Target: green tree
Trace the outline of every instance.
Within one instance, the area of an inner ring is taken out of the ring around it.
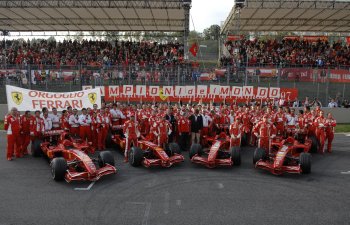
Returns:
[[[218,40],[220,36],[220,29],[221,29],[219,25],[212,25],[208,28],[207,28],[203,31],[203,35],[205,40]]]

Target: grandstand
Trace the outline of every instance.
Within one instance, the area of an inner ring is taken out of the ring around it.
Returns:
[[[71,91],[80,90],[82,85],[137,84],[183,85],[196,84],[221,84],[263,86],[274,86],[296,88],[300,90],[299,95],[302,100],[306,96],[319,98],[325,105],[330,97],[350,98],[349,77],[350,49],[344,38],[350,34],[350,3],[346,1],[328,1],[300,0],[296,1],[272,0],[236,0],[221,30],[223,36],[241,37],[244,33],[246,37],[225,41],[226,56],[220,58],[221,68],[198,67],[198,64],[188,60],[189,15],[192,1],[184,0],[112,1],[65,1],[59,0],[53,1],[15,1],[0,1],[0,28],[3,34],[26,31],[139,31],[180,32],[183,39],[176,43],[133,42],[117,40],[111,42],[103,41],[78,41],[51,42],[44,40],[39,43],[13,40],[4,42],[0,47],[3,54],[0,58],[0,85],[11,84],[30,88],[57,91]],[[269,40],[257,38],[250,40],[249,34],[253,33],[257,34],[275,32],[290,32],[301,32],[301,36],[290,36],[282,40]],[[336,42],[328,40],[329,32],[338,37]],[[1,98],[0,102],[4,102],[6,98]],[[2,97],[5,90],[1,89]]]

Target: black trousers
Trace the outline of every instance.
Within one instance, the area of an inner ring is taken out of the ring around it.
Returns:
[[[189,133],[181,133],[181,135],[179,137],[179,145],[182,151],[188,151],[190,147],[189,144],[190,146],[190,137]]]

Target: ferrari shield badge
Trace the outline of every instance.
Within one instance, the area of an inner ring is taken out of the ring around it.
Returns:
[[[165,96],[164,97],[163,90],[161,87],[159,90],[159,96],[162,101],[163,101],[165,100],[169,97]]]
[[[97,98],[97,94],[95,93],[89,93],[88,95],[89,101],[92,103],[90,104],[94,104],[96,102]]]
[[[22,103],[23,99],[23,94],[20,92],[11,92],[12,100],[13,100],[15,104],[20,105]]]

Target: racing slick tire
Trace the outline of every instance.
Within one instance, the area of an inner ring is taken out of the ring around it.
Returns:
[[[108,164],[112,166],[115,166],[115,161],[113,156],[111,152],[109,151],[103,151],[99,153],[98,158],[98,164],[100,168],[104,167],[107,163]]]
[[[311,155],[308,153],[302,153],[300,154],[299,163],[303,174],[307,174],[311,172]]]
[[[132,147],[129,152],[129,162],[131,166],[136,167],[141,165],[142,164],[143,156],[143,150],[140,148],[136,147]]]
[[[60,181],[64,179],[67,169],[67,164],[66,160],[62,157],[57,157],[59,158],[54,158],[51,162],[51,170],[52,178],[56,181]]]
[[[190,159],[192,159],[195,154],[196,156],[196,153],[199,157],[200,156],[203,154],[202,146],[199,144],[192,144],[190,148],[189,155]]]
[[[317,136],[310,136],[309,139],[310,139],[312,143],[311,144],[310,152],[313,153],[317,153],[319,148],[319,142],[316,137]]]
[[[231,151],[231,159],[233,163],[234,166],[238,166],[241,165],[241,149],[238,147],[232,147],[230,151]]]
[[[43,140],[37,139],[33,141],[31,146],[31,150],[32,156],[36,157],[40,157],[41,156],[43,152],[42,153],[41,146],[42,141]]]
[[[256,148],[254,152],[253,159],[253,163],[255,166],[256,162],[257,162],[261,159],[265,160],[266,158],[266,151],[264,149],[260,148]]]
[[[170,155],[168,156],[174,156],[172,155],[177,154],[181,155],[181,153],[180,146],[176,143],[172,142],[174,143],[170,143],[168,146],[169,151]]]

